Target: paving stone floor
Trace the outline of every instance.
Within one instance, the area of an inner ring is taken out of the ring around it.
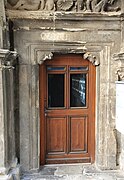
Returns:
[[[40,171],[36,173],[37,172],[27,173],[23,174],[21,178],[21,180],[124,180],[124,172],[117,170],[109,170],[102,171],[98,169],[91,165],[84,165],[81,164],[77,165],[60,165],[56,166],[50,165],[42,167]]]

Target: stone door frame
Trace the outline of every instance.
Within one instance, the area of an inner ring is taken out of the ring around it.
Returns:
[[[47,59],[52,59],[53,53],[66,53],[64,54],[73,53],[77,54],[80,53],[85,54],[85,57],[97,65],[100,63],[100,66],[96,66],[96,120],[95,118],[96,125],[95,129],[96,133],[95,164],[102,169],[115,168],[116,166],[116,141],[113,133],[113,129],[110,130],[109,126],[106,127],[106,121],[110,120],[105,120],[102,116],[105,110],[103,106],[109,106],[108,101],[108,96],[103,96],[101,91],[104,90],[107,92],[107,87],[106,91],[100,79],[100,68],[105,63],[109,66],[110,64],[110,50],[112,46],[112,43],[90,44],[90,43],[85,45],[89,51],[94,56],[87,56],[86,50],[84,47],[84,43],[62,42],[54,42],[54,46],[51,42],[43,43],[39,43],[33,44],[28,42],[25,43],[26,47],[27,56],[30,61],[27,63],[30,64],[30,68],[21,69],[21,63],[20,66],[21,72],[20,77],[25,74],[27,79],[21,79],[20,98],[21,98],[20,107],[20,147],[21,145],[20,152],[20,164],[23,164],[22,170],[35,170],[40,168],[40,131],[39,98],[39,64],[41,64]],[[27,101],[29,101],[28,106],[28,114],[24,116],[28,116],[26,122],[23,116],[24,110],[23,105]],[[110,135],[113,140],[113,146],[112,150],[108,151],[109,146],[109,142],[105,140],[105,137],[110,137]],[[26,87],[30,91],[28,96],[25,100],[25,95],[21,91]],[[27,82],[28,85],[30,80],[30,89],[29,89],[29,85],[27,86]],[[94,62],[93,58],[89,57],[96,57]],[[106,86],[109,87],[109,81]],[[105,59],[107,55],[109,58]],[[108,110],[106,115],[110,112]],[[110,78],[106,76],[107,79]],[[23,85],[23,80],[25,81]],[[24,124],[26,125],[24,129]],[[109,160],[110,157],[110,162]]]

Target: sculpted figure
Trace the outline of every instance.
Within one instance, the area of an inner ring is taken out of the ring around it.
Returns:
[[[109,0],[102,0],[100,1],[99,1],[93,10],[96,12],[105,11],[107,5]]]
[[[119,9],[119,7],[112,7],[113,3],[114,5],[115,0],[92,0],[92,9],[95,13],[96,12],[111,11],[109,10],[114,11],[118,11]]]
[[[9,9],[24,10],[30,10],[34,11],[37,10],[41,10],[45,9],[43,10],[49,10],[47,11],[53,10],[55,9],[54,0],[19,0],[16,4],[15,6],[11,6],[8,2],[7,7]]]
[[[12,7],[11,5],[12,10],[13,9],[22,10],[37,10],[41,7],[40,6],[44,0],[40,1],[42,0],[19,0],[16,4],[16,5]],[[8,9],[10,7],[9,5]]]
[[[93,0],[87,0],[86,3],[86,8],[87,10],[85,11],[91,12],[92,11],[92,7],[91,4]]]
[[[80,11],[84,9],[84,5],[85,7],[86,8],[85,3],[86,0],[77,0],[77,10]],[[86,10],[86,9],[85,9],[85,10]]]
[[[91,12],[91,4],[92,0],[77,0],[77,8],[79,12],[81,10]]]
[[[49,10],[55,10],[55,7],[54,0],[46,0],[45,6],[45,10],[51,11]]]

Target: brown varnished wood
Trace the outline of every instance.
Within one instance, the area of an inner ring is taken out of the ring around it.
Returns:
[[[40,150],[41,164],[49,163],[47,164],[56,163],[71,163],[80,162],[89,163],[89,162],[93,163],[95,160],[95,85],[96,87],[95,80],[95,67],[88,61],[83,59],[81,55],[56,55],[53,60],[47,60],[44,64],[40,66],[40,112],[41,126],[40,124],[41,131],[40,136],[41,146]],[[48,85],[46,66],[66,66],[66,71],[60,70],[62,71],[49,71],[49,74],[65,74],[65,98],[64,96],[65,102],[65,108],[48,108],[48,94],[47,83]],[[69,71],[70,66],[80,67],[81,66],[88,66],[88,71],[83,71],[83,73],[87,73],[87,90],[86,95],[87,99],[87,103],[85,108],[70,108],[70,91],[69,87],[70,81],[70,74],[82,73],[82,71]]]

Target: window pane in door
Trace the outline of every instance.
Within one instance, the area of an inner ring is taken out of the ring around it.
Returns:
[[[85,107],[86,105],[86,74],[70,74],[70,107]]]
[[[49,108],[52,107],[50,108],[55,107],[64,107],[64,74],[48,74],[48,106]]]

